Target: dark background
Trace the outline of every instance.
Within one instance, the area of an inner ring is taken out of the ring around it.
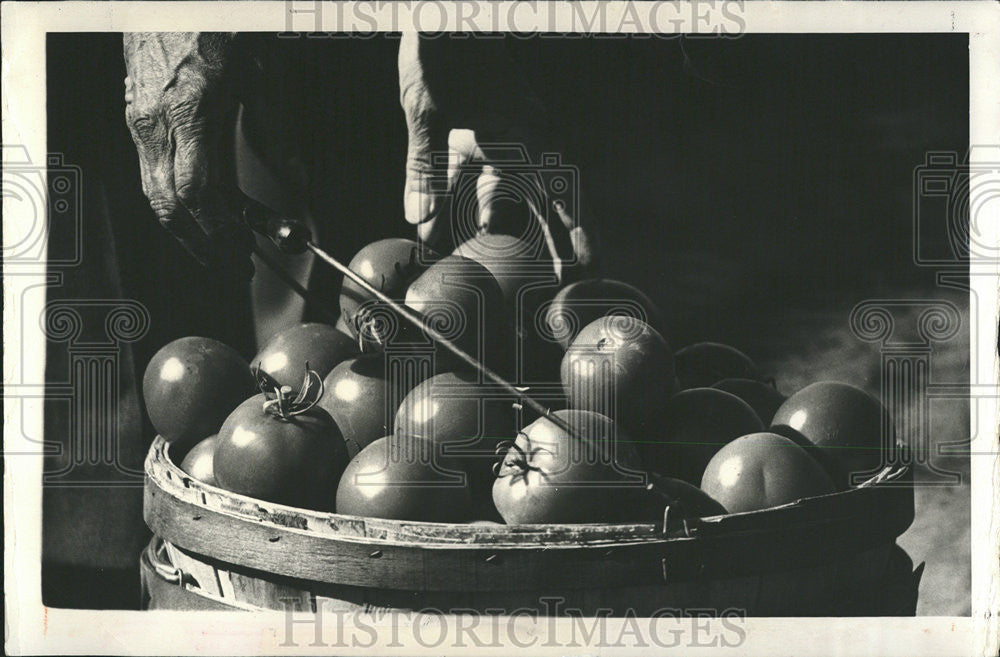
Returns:
[[[801,313],[900,289],[933,289],[933,272],[915,267],[912,255],[912,175],[929,150],[964,152],[968,143],[968,49],[965,35],[755,35],[734,39],[538,39],[513,43],[535,89],[549,109],[551,141],[565,145],[562,161],[580,167],[584,194],[602,230],[606,274],[636,284],[667,310],[674,348],[699,340],[725,341],[750,352],[780,349],[767,340],[770,319],[792,309]],[[249,356],[255,351],[246,289],[208,276],[157,224],[141,192],[136,155],[124,122],[122,36],[111,34],[49,34],[47,47],[49,149],[83,168],[83,261],[49,297],[107,297],[103,285],[148,307],[152,319],[149,333],[131,349],[139,375],[154,351],[176,337],[195,334],[219,338]],[[295,63],[282,81],[288,94],[300,87],[293,124],[314,145],[307,164],[326,175],[310,198],[328,249],[345,260],[364,244],[382,237],[411,235],[401,213],[406,134],[396,78],[396,38],[268,41]],[[133,487],[97,507],[83,495],[46,490],[43,587],[47,604],[58,606],[128,606],[135,603],[135,556],[145,537],[136,509],[141,492]],[[73,532],[97,531],[110,513],[136,538],[123,537],[98,556],[72,549]],[[54,410],[46,416],[47,440],[59,441],[63,426]],[[65,248],[70,231],[52,226],[51,252]],[[49,347],[49,371],[60,366],[60,346]],[[335,281],[316,280],[315,287],[335,289]]]

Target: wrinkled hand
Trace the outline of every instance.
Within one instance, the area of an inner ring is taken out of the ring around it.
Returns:
[[[489,232],[504,198],[524,182],[505,185],[504,160],[510,150],[494,146],[500,144],[521,144],[535,163],[541,152],[552,152],[539,136],[545,134],[542,106],[527,85],[501,39],[480,39],[428,38],[405,32],[400,42],[399,59],[400,97],[409,133],[404,200],[405,218],[417,227],[419,237],[432,245],[441,240],[447,224],[464,219],[453,217],[443,220],[460,171],[478,171],[477,187],[478,216],[474,218],[481,230]],[[541,227],[557,272],[564,278],[579,276],[596,266],[596,247],[593,227],[584,226],[579,207],[567,208],[554,202],[540,189],[545,207],[529,207]],[[443,176],[438,163],[443,153],[447,154],[447,176]],[[444,179],[444,185],[431,183]]]
[[[230,152],[237,103],[234,93],[234,35],[219,33],[128,33],[123,36],[126,71],[126,120],[138,152],[143,190],[161,224],[175,236],[202,264],[215,266],[229,274],[244,277],[251,272],[248,237],[235,229],[240,207],[234,186]]]

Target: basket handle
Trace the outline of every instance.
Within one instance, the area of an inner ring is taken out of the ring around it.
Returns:
[[[155,537],[146,550],[149,564],[162,579],[170,583],[181,585],[184,581],[184,573],[177,567],[172,562],[166,550],[166,543],[161,537]]]

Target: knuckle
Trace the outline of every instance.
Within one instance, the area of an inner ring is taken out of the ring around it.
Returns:
[[[421,81],[411,81],[401,85],[400,102],[407,120],[411,125],[415,123],[422,124],[430,123],[438,113],[438,108],[433,98]]]
[[[149,110],[145,110],[131,109],[126,111],[126,122],[135,141],[144,144],[154,141],[158,137],[160,123],[160,119],[155,111]]]
[[[184,98],[170,104],[166,109],[166,114],[170,124],[176,127],[188,126],[197,124],[202,113],[201,104],[196,98]]]
[[[418,150],[410,153],[407,158],[406,163],[406,173],[412,175],[420,175],[432,172],[430,154],[422,150]]]
[[[160,223],[165,227],[169,228],[176,225],[179,219],[176,200],[163,196],[153,196],[149,198],[150,206]]]
[[[197,205],[201,195],[200,186],[192,181],[187,181],[177,185],[176,191],[179,202],[189,209]]]

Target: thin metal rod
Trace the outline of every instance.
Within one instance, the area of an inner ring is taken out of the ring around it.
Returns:
[[[274,258],[255,243],[252,247],[252,252],[261,260],[287,285],[302,298],[317,312],[333,325],[339,320],[338,316],[327,308],[317,296],[304,287],[287,272]]]
[[[389,306],[409,322],[426,333],[434,340],[470,366],[474,368],[526,404],[533,410],[565,431],[573,438],[581,439],[580,435],[563,419],[555,415],[547,408],[507,381],[484,364],[457,346],[426,322],[412,310],[387,296],[349,268],[345,266],[312,242],[306,242],[307,248],[325,262],[349,278],[367,292]]]

